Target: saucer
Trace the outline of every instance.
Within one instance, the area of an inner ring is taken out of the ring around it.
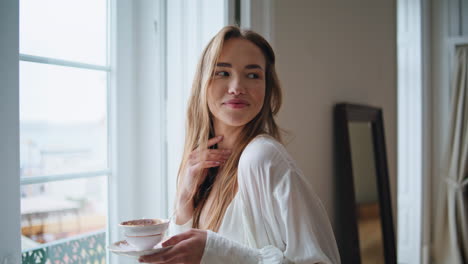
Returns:
[[[108,246],[108,249],[112,252],[118,255],[128,256],[133,257],[138,257],[152,254],[165,251],[172,247],[173,246],[164,247],[163,249],[162,244],[162,242],[158,244],[151,249],[143,250],[139,250],[130,244],[125,240],[123,240],[113,243],[114,244]]]

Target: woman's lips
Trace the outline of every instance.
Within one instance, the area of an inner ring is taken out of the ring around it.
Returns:
[[[246,107],[249,105],[247,101],[240,99],[232,99],[222,103],[225,105],[229,107],[234,109],[238,109]]]

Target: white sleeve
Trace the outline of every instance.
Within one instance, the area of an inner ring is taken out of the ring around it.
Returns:
[[[169,224],[167,237],[171,237],[190,230],[191,229],[193,224],[193,220],[192,219],[182,225],[179,225],[175,223],[175,219],[173,219]]]
[[[247,227],[252,240],[249,244],[257,246],[250,248],[230,240],[215,233],[209,231],[202,263],[221,263],[225,264],[236,263],[319,263],[333,264],[340,263],[340,259],[332,229],[325,210],[316,196],[309,181],[304,176],[281,145],[270,140],[263,140],[247,147],[239,164],[238,174],[239,190],[243,205],[244,220],[243,227]]]
[[[340,263],[340,259],[333,231],[326,212],[311,186],[304,178],[301,172],[291,170],[281,179],[274,191],[273,210],[275,214],[281,236],[285,244],[284,255],[289,258],[295,263]]]
[[[250,248],[234,241],[228,239],[218,234],[208,230],[208,235],[204,253],[201,263],[208,264],[220,263],[227,264],[242,263],[246,264],[267,263],[291,263],[283,260],[283,254],[279,249],[272,246],[268,246],[261,249]]]

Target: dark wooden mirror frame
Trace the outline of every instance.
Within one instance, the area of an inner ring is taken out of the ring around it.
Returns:
[[[359,239],[357,221],[357,213],[351,155],[351,147],[349,137],[349,129],[348,122],[352,121],[361,122],[370,122],[372,129],[375,163],[381,222],[385,263],[390,264],[396,263],[396,251],[391,201],[390,188],[388,175],[387,158],[383,122],[382,109],[363,105],[341,103],[336,105],[334,110],[335,156],[335,178],[337,190],[336,211],[337,220],[336,224],[338,245],[341,257],[341,262],[344,264],[350,263],[354,264],[361,263]]]

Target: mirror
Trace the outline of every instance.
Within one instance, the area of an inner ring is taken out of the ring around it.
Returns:
[[[375,165],[372,136],[372,127],[370,122],[348,122],[350,146],[352,161],[352,168],[355,197],[356,212],[358,232],[360,247],[361,263],[384,263],[383,242],[380,214]]]
[[[396,254],[390,193],[383,126],[382,109],[368,106],[351,104],[337,104],[335,108],[335,159],[337,191],[338,195],[337,204],[337,237],[342,263],[396,263]]]

